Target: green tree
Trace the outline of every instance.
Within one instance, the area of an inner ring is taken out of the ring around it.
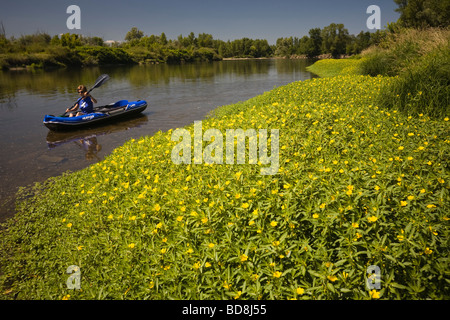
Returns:
[[[314,28],[309,30],[309,38],[302,41],[305,41],[306,50],[304,52],[309,58],[315,57],[321,54],[322,41],[321,30],[320,28]]]
[[[446,0],[393,0],[399,7],[395,10],[401,14],[399,20],[403,26],[416,28],[425,27],[448,27],[450,20],[450,1]]]
[[[162,32],[159,38],[159,43],[164,46],[167,45],[168,41],[166,36],[164,32]]]
[[[78,34],[74,34],[67,33],[63,34],[62,34],[60,39],[61,45],[67,47],[71,48],[75,48],[77,46],[81,46],[82,43],[81,42],[80,36]]]
[[[135,27],[134,27],[126,34],[125,39],[127,41],[138,40],[142,38],[144,35],[144,33]]]
[[[348,31],[343,24],[337,24],[333,23],[328,26],[323,28],[321,33],[322,39],[322,53],[329,53],[336,57],[340,55],[346,53],[347,42],[350,40]]]

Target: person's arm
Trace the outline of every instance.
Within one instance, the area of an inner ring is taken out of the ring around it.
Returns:
[[[67,109],[66,112],[74,111],[77,110],[77,109],[79,105],[78,101],[73,107]]]
[[[97,103],[97,101],[93,96],[89,95],[89,96],[94,103]]]

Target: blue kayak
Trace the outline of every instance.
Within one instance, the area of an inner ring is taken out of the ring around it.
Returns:
[[[50,115],[45,115],[43,122],[46,127],[53,131],[76,129],[84,127],[93,126],[105,122],[109,120],[121,118],[139,113],[145,110],[147,106],[147,102],[143,100],[131,101],[125,100],[121,100],[104,106],[95,107],[94,112],[78,116],[69,117],[69,115],[58,116]]]

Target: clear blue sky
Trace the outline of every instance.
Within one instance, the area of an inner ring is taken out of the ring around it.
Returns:
[[[4,25],[7,37],[31,34],[40,31],[52,35],[69,32],[82,34],[88,36],[99,36],[106,40],[123,40],[126,34],[133,26],[143,31],[145,35],[158,35],[164,32],[169,39],[175,39],[181,34],[186,37],[190,32],[212,34],[214,38],[226,41],[246,37],[256,39],[266,39],[273,45],[277,38],[293,36],[300,37],[308,34],[309,29],[318,27],[322,28],[332,23],[343,23],[352,35],[367,30],[366,23],[369,16],[366,12],[368,5],[378,5],[381,10],[381,28],[398,19],[399,14],[394,11],[397,7],[393,0],[316,0],[312,1],[292,0],[185,0],[140,1],[136,0],[41,0],[37,1],[13,0],[0,0],[0,21]],[[66,12],[67,7],[73,4],[81,8],[81,30],[67,30],[66,21],[69,16]]]

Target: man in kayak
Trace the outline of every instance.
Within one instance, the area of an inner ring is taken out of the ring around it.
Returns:
[[[97,100],[89,94],[87,93],[87,89],[85,85],[80,85],[77,89],[78,92],[81,96],[73,107],[66,110],[66,112],[69,112],[77,110],[79,106],[80,110],[75,115],[71,112],[70,117],[83,115],[85,114],[92,113],[93,111],[93,103],[97,103]]]

